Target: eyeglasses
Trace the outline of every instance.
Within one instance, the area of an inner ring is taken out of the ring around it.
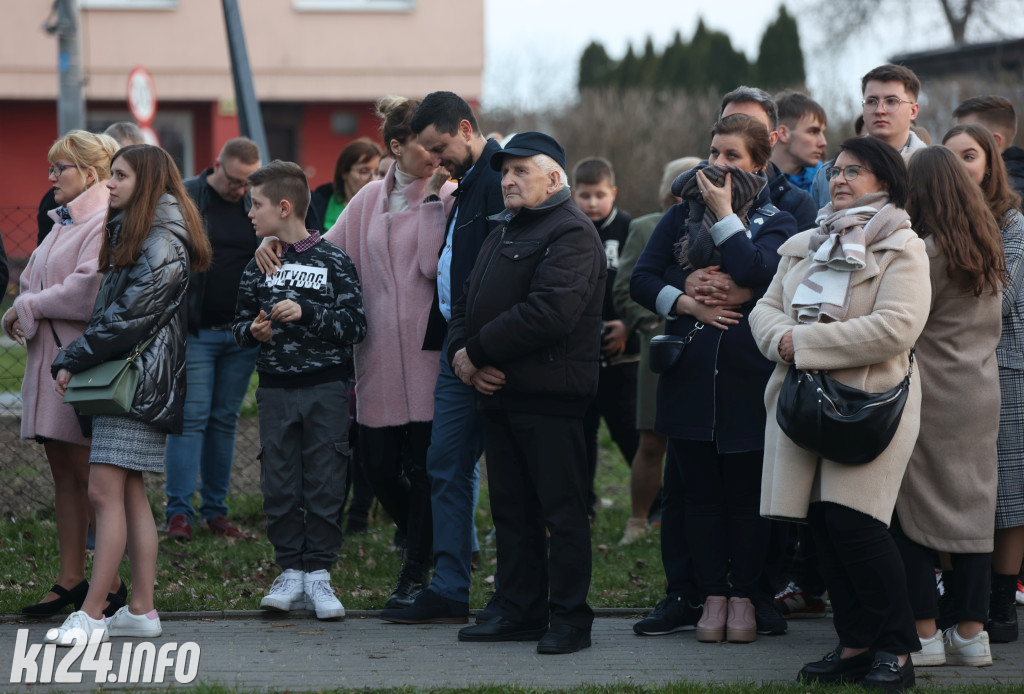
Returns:
[[[827,180],[832,181],[842,174],[847,182],[851,182],[857,179],[861,172],[874,173],[862,165],[850,165],[844,168],[838,167],[829,167],[825,173]]]
[[[77,168],[77,166],[73,164],[61,164],[52,164],[48,169],[48,175],[55,178],[59,178],[65,169],[73,168]]]
[[[874,97],[870,97],[863,100],[862,104],[865,111],[873,112],[877,111],[880,105],[884,105],[887,112],[894,113],[898,111],[903,103],[912,104],[915,102],[900,99],[894,96],[890,96],[883,99]]]
[[[250,183],[245,179],[241,179],[235,178],[228,174],[225,166],[220,162],[222,170],[227,182],[229,188],[246,188],[250,187]]]

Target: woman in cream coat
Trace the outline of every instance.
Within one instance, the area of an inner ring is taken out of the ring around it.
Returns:
[[[837,381],[871,392],[884,392],[903,380],[909,366],[909,352],[926,322],[929,306],[929,268],[924,243],[916,236],[902,207],[907,190],[905,165],[895,150],[871,138],[846,140],[830,174],[832,202],[819,212],[820,228],[798,234],[780,248],[781,263],[771,286],[750,315],[751,330],[764,356],[778,363],[765,392],[767,423],[760,512],[767,517],[808,522],[818,548],[822,572],[831,598],[839,646],[819,661],[807,664],[798,675],[804,681],[854,682],[900,690],[914,683],[913,666],[907,655],[919,647],[898,550],[887,530],[901,481],[919,431],[921,388],[915,378],[896,437],[877,459],[862,466],[848,466],[824,459],[794,444],[780,429],[774,417],[779,394],[789,368],[827,370]],[[834,241],[836,252],[856,232],[866,249],[859,262],[849,264],[851,274],[845,306],[811,305],[796,295],[815,260]],[[847,224],[851,218],[859,219],[859,226]]]

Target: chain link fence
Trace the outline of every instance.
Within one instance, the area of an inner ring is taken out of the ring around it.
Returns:
[[[54,499],[52,478],[42,445],[34,441],[20,439],[21,413],[21,388],[24,375],[26,349],[0,331],[0,513],[7,518],[53,507]],[[0,309],[0,314],[9,308],[18,292],[20,276],[37,244],[38,233],[37,208],[34,204],[14,207],[0,207],[0,231],[8,258],[10,277]],[[259,443],[253,382],[246,398],[239,422],[231,493],[259,493],[259,464],[256,459]],[[163,494],[163,476],[148,474],[147,479],[152,498],[161,498]]]

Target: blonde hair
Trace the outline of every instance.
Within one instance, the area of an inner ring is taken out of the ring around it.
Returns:
[[[88,180],[85,171],[90,168],[94,169],[97,182],[106,180],[111,175],[110,168],[112,158],[120,148],[120,144],[113,138],[105,134],[96,134],[81,130],[72,130],[54,142],[47,155],[50,163],[54,164],[61,160],[66,160],[74,164],[84,183]]]
[[[398,96],[386,96],[377,101],[376,108],[377,114],[381,121],[381,132],[386,149],[391,153],[391,139],[403,144],[415,135],[411,126],[412,119],[421,102],[419,99],[409,99]]]

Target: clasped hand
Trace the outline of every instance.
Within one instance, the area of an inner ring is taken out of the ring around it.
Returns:
[[[480,393],[484,395],[491,395],[498,391],[505,383],[505,375],[501,371],[490,365],[478,369],[471,361],[465,347],[456,352],[452,362],[453,371],[458,378],[468,385],[472,386]]]

